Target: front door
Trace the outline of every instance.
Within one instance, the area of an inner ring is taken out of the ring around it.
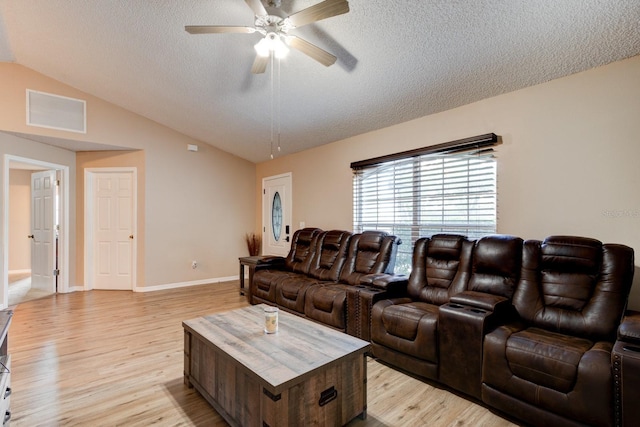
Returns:
[[[57,182],[55,169],[39,172],[34,172],[31,176],[31,235],[27,236],[31,239],[31,288],[42,290],[50,292],[56,292],[55,278],[54,271],[56,267],[55,259],[56,255],[56,186]]]
[[[91,215],[92,235],[91,255],[92,283],[94,289],[123,290],[133,290],[135,258],[134,254],[135,184],[134,173],[130,171],[115,171],[97,172],[91,173],[90,197],[92,201]]]
[[[291,223],[292,199],[291,195],[292,191],[292,178],[291,173],[265,178],[263,180],[263,249],[262,253],[265,255],[275,255],[286,256],[290,250]]]

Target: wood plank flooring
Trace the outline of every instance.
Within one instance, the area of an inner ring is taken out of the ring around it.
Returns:
[[[94,291],[55,295],[20,304],[16,308],[9,334],[9,351],[12,356],[12,388],[11,405],[13,426],[227,426],[225,422],[194,389],[188,389],[183,383],[183,330],[181,322],[207,314],[247,306],[245,298],[238,295],[238,282],[225,283],[145,293],[135,293],[124,291]],[[427,426],[510,426],[514,425],[481,406],[392,369],[373,359],[368,360],[368,416],[366,420],[354,420],[349,426]]]

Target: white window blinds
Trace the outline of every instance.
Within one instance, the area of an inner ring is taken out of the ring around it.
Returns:
[[[405,158],[399,156],[359,168],[354,168],[353,188],[354,200],[354,231],[377,230],[385,231],[401,238],[403,243],[399,248],[395,272],[408,274],[410,270],[413,245],[418,238],[439,233],[454,233],[476,238],[496,232],[497,201],[496,190],[496,162],[493,150],[484,148],[470,150],[466,146],[462,152],[413,155]]]

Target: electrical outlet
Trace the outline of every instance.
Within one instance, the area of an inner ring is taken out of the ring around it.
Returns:
[[[197,261],[193,260],[191,265],[192,269],[196,269],[197,267]]]

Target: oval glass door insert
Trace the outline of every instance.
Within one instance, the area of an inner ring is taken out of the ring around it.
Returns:
[[[275,241],[279,241],[281,236],[282,228],[282,203],[281,198],[279,192],[275,192],[272,203],[272,230]]]

